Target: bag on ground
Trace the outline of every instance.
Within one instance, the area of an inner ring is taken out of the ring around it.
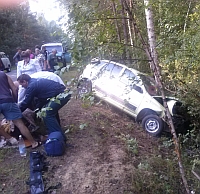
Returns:
[[[50,156],[60,156],[64,154],[66,146],[65,143],[63,136],[60,132],[54,132],[50,133],[44,145],[45,150],[47,155]]]

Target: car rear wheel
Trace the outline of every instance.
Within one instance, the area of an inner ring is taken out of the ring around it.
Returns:
[[[92,82],[88,79],[83,79],[79,81],[77,88],[78,92],[78,96],[81,97],[88,94],[92,92]]]
[[[162,133],[164,125],[163,120],[156,115],[149,115],[147,116],[142,119],[142,126],[150,135],[154,136],[158,136]]]

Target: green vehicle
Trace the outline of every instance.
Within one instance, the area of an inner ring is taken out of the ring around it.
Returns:
[[[52,49],[56,49],[57,51],[57,55],[56,53],[57,58],[57,62],[63,64],[60,66],[65,67],[66,67],[66,65],[71,63],[71,53],[70,53],[65,49],[63,48],[62,43],[45,43],[47,44],[43,44],[41,47],[41,51],[42,50],[44,46],[50,55],[51,51],[52,53]]]

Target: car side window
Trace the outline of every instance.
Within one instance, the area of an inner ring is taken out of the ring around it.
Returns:
[[[130,85],[128,86],[132,85],[136,77],[134,73],[127,69],[123,72],[123,73],[120,79],[120,81],[126,85]]]
[[[114,66],[114,64],[112,63],[107,63],[109,64],[105,65],[106,66],[102,69],[103,73],[109,76]]]
[[[120,79],[121,82],[127,86],[130,86],[130,88],[135,90],[139,92],[139,93],[143,93],[143,91],[141,87],[137,86],[137,84],[139,81],[136,75],[131,71],[127,69],[126,69],[122,75]]]
[[[114,65],[113,70],[112,68],[111,75],[110,73],[111,78],[117,78],[118,77],[120,73],[123,68],[122,67],[118,65]]]

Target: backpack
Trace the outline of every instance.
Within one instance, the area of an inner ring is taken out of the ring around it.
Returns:
[[[62,133],[58,131],[54,132],[53,132],[49,134],[47,139],[44,145],[45,150],[47,155],[50,156],[60,156],[64,154],[65,152],[66,146]]]

